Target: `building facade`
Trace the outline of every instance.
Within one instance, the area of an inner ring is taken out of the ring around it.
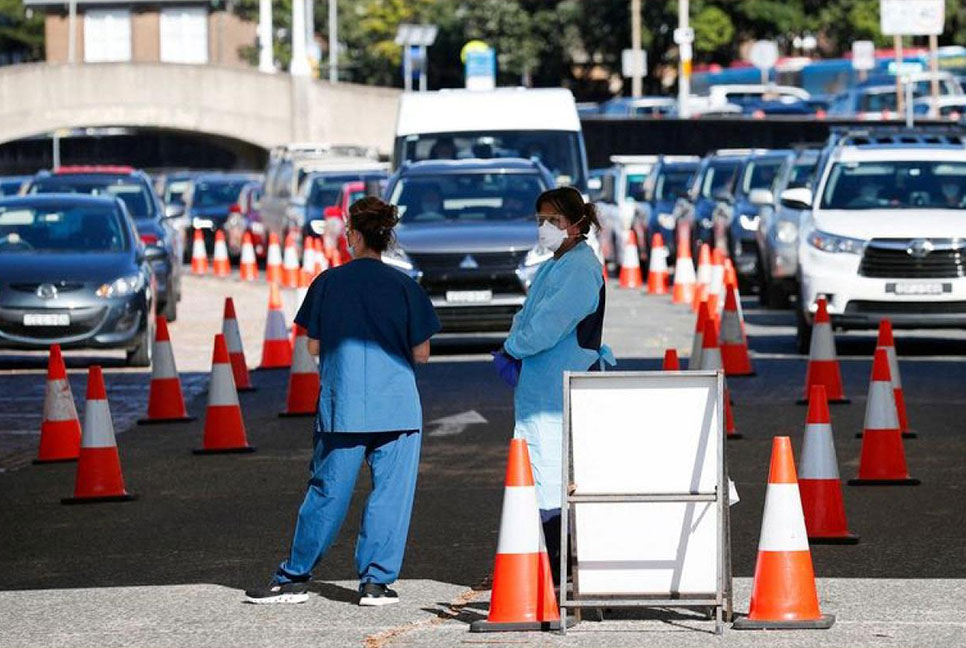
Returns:
[[[123,1],[77,0],[74,28],[74,53],[76,62],[154,62],[248,66],[241,52],[243,48],[256,46],[256,23],[244,19],[227,9],[223,3],[203,3],[173,0],[129,0]],[[69,63],[70,41],[70,18],[68,5],[62,0],[24,0],[24,6],[45,14],[45,38],[46,60],[50,63]]]

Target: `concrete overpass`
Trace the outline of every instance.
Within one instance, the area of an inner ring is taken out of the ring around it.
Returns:
[[[53,64],[40,63],[0,67],[0,144],[65,128],[116,126],[169,129],[224,137],[266,148],[292,141],[319,141],[337,144],[355,144],[376,147],[380,152],[390,154],[400,91],[345,83],[333,84],[281,73],[267,74],[260,71],[207,65],[186,65],[155,63]]]

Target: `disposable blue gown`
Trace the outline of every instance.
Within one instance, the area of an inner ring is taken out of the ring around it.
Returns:
[[[515,317],[504,348],[511,355],[522,360],[522,367],[515,393],[515,423],[514,436],[527,441],[541,513],[544,519],[559,514],[561,498],[561,458],[563,393],[563,372],[568,371],[587,371],[602,358],[612,365],[613,357],[605,345],[600,351],[580,347],[577,338],[577,324],[596,311],[603,282],[601,265],[593,251],[584,241],[557,259],[550,259],[540,267],[533,281],[525,304]]]

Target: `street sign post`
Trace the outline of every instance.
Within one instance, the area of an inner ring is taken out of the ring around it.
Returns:
[[[495,88],[496,80],[496,60],[495,51],[483,41],[473,40],[466,43],[461,50],[461,59],[464,64],[465,80],[465,88],[471,90],[491,90]]]
[[[774,41],[764,40],[759,40],[754,43],[749,53],[749,61],[762,72],[762,83],[768,83],[768,72],[774,67],[778,60],[779,54],[777,45]]]
[[[632,78],[636,76],[643,77],[647,75],[647,58],[645,50],[624,49],[622,52],[622,76],[626,78]]]
[[[868,71],[875,68],[875,45],[873,41],[864,40],[862,41],[854,41],[852,44],[852,68],[858,71]]]
[[[880,28],[883,35],[904,36],[940,35],[943,30],[945,19],[945,0],[880,0]]]

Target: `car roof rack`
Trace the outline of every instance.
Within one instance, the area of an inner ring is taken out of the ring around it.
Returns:
[[[931,146],[966,147],[966,129],[953,125],[942,125],[922,124],[910,129],[905,126],[881,126],[862,128],[852,128],[832,129],[829,143],[837,147],[850,146]]]

